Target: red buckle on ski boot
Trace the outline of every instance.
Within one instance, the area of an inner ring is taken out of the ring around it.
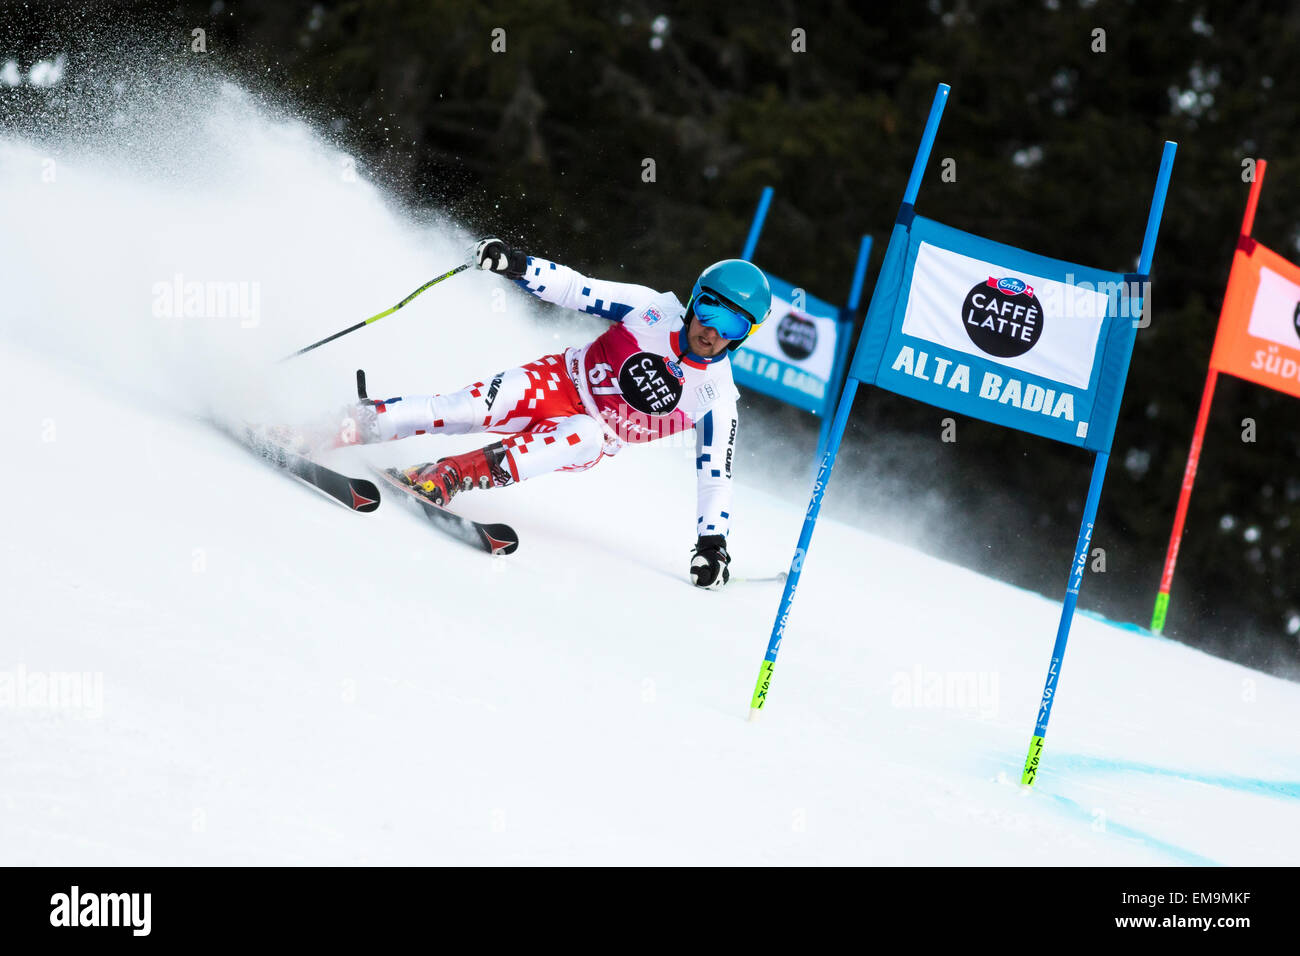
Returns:
[[[505,462],[507,452],[501,442],[470,452],[441,459],[434,463],[415,466],[404,470],[404,475],[419,492],[439,506],[445,506],[458,492],[478,488],[502,487],[513,483],[513,478]]]

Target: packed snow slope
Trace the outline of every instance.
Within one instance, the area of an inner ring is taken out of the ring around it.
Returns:
[[[514,524],[523,542],[515,556],[493,559],[448,539],[391,495],[374,515],[355,515],[252,457],[205,422],[207,415],[298,421],[346,402],[355,367],[368,369],[372,394],[448,390],[599,333],[602,321],[540,308],[496,276],[461,274],[387,319],[298,361],[276,366],[275,357],[382,309],[462,258],[474,224],[413,223],[322,139],[232,87],[176,91],[196,111],[125,93],[101,136],[0,139],[1,373],[9,400],[0,422],[9,497],[0,560],[4,615],[0,647],[0,863],[4,864],[926,864],[1295,864],[1300,857],[1300,686],[1087,617],[1076,620],[1037,787],[1015,785],[1032,729],[1060,606],[827,517],[818,527],[763,719],[744,720],[781,585],[741,580],[714,594],[691,588],[685,573],[694,533],[694,451],[689,445],[631,448],[584,475],[558,475],[457,500],[467,514]],[[736,576],[769,576],[786,567],[802,521],[806,488],[764,486],[763,461],[796,451],[743,412],[732,543]],[[334,455],[335,467],[363,475],[364,462],[413,463],[473,445],[474,439],[422,438]],[[184,283],[246,283],[242,309],[194,314],[166,296]],[[75,677],[86,694],[52,707],[40,686]]]

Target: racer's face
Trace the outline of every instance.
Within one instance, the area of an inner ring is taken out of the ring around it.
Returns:
[[[698,317],[692,316],[687,331],[689,347],[691,351],[703,358],[712,358],[720,354],[724,351],[731,340],[722,337],[712,328],[701,323]]]

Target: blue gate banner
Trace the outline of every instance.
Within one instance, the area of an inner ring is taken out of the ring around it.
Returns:
[[[1142,303],[1143,277],[1100,270],[1042,256],[952,228],[916,215],[906,205],[893,231],[849,376],[942,408],[1095,451],[1110,450]]]
[[[840,309],[765,271],[772,294],[772,311],[767,321],[731,357],[735,381],[741,385],[772,396],[819,416],[825,416],[832,409],[836,396],[831,393],[836,373],[837,345],[841,332]]]

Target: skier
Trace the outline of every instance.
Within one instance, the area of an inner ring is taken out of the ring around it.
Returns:
[[[551,354],[446,395],[411,395],[353,406],[342,443],[385,441],[423,434],[507,433],[510,437],[474,451],[407,468],[403,474],[415,489],[441,507],[463,490],[504,486],[549,472],[586,470],[627,444],[651,441],[694,427],[696,431],[697,538],[689,569],[695,586],[717,589],[729,580],[727,541],[738,397],[728,358],[769,315],[771,296],[765,275],[748,261],[732,259],[712,264],[700,275],[685,308],[672,292],[660,293],[644,286],[589,278],[568,267],[511,248],[497,238],[479,240],[474,253],[478,268],[504,275],[538,298],[610,320],[611,326],[591,343]]]

